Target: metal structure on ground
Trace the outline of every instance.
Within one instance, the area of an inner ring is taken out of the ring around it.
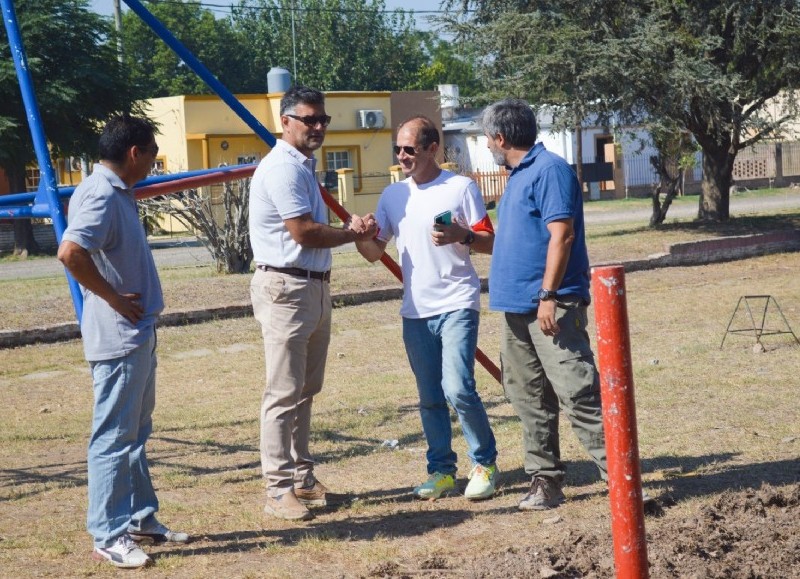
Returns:
[[[66,220],[62,199],[72,194],[75,188],[63,189],[58,188],[46,138],[41,120],[14,7],[13,0],[0,0],[5,24],[27,115],[41,176],[39,188],[35,194],[21,193],[0,197],[0,218],[16,218],[49,217],[52,221],[58,244],[66,228]],[[272,148],[277,140],[235,96],[138,0],[123,0],[131,10],[161,38],[247,125],[260,138]],[[135,186],[137,199],[172,193],[194,187],[250,177],[255,169],[255,165],[241,165],[199,172],[181,173],[149,178]],[[319,187],[324,201],[339,218],[345,223],[350,215],[324,188]],[[66,272],[77,317],[80,323],[82,311],[82,296],[77,282]],[[500,369],[478,348],[476,358],[496,380],[500,381]],[[399,266],[385,253],[381,260],[392,273],[402,280]]]

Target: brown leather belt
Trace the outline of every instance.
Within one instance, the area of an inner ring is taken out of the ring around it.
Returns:
[[[300,268],[290,267],[275,267],[267,265],[259,264],[256,269],[267,272],[276,272],[294,276],[320,280],[325,281],[330,281],[330,270],[323,272],[312,271]]]

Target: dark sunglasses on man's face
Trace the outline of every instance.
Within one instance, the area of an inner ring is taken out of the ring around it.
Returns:
[[[402,146],[394,145],[393,150],[395,155],[399,155],[402,150],[407,156],[414,157],[417,153],[417,148],[410,146]]]
[[[315,115],[300,116],[292,114],[283,115],[299,121],[305,125],[310,128],[314,128],[319,124],[324,128],[330,124],[332,117],[328,115],[324,115],[314,116]]]

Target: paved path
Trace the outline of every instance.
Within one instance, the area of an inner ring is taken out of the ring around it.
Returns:
[[[150,242],[157,267],[173,267],[205,265],[212,263],[211,256],[204,246],[193,237],[178,237],[169,239],[160,239]],[[55,257],[43,257],[25,261],[0,263],[0,280],[19,279],[29,279],[43,277],[50,277],[63,274],[63,268]],[[785,193],[771,197],[733,198],[730,204],[731,215],[762,212],[766,209],[775,210],[790,208],[800,208],[800,191],[789,190]],[[605,211],[593,211],[589,205],[585,214],[586,224],[600,223],[648,222],[651,212],[647,209],[628,209]],[[697,212],[697,205],[671,206],[667,218],[693,218]],[[354,244],[348,244],[333,250],[338,252],[355,251]]]

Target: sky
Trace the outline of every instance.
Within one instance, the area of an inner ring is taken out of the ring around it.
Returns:
[[[423,30],[427,30],[432,29],[426,18],[430,15],[430,12],[438,10],[439,4],[439,0],[385,0],[386,9],[390,11],[397,9],[402,9],[408,11],[421,12],[415,15],[415,21],[418,29]],[[106,15],[113,15],[113,0],[92,0],[90,5],[95,12]],[[218,6],[234,4],[237,0],[201,0],[201,2]],[[216,10],[221,16],[230,12],[224,8],[215,9],[209,5],[209,9]],[[127,8],[123,0],[121,0],[122,9],[124,12]]]

